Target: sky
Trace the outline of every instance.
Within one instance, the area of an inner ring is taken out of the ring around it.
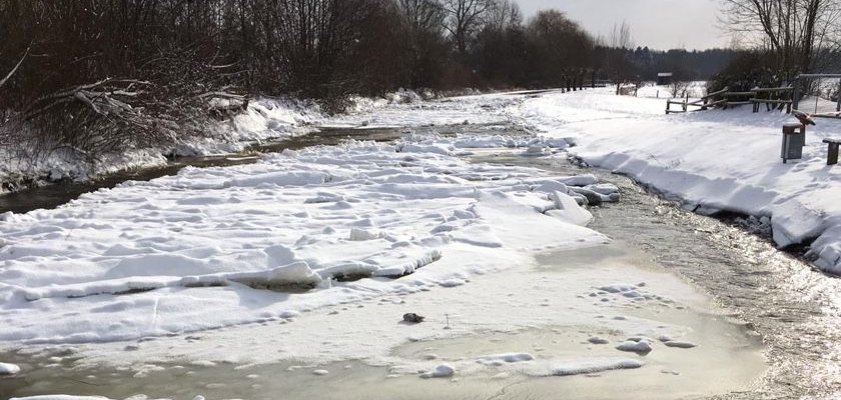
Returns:
[[[517,0],[526,18],[530,18],[540,10],[552,8],[565,12],[569,18],[578,22],[589,32],[595,36],[609,37],[614,25],[619,24],[624,20],[630,25],[634,44],[640,46],[647,46],[654,49],[684,48],[689,49],[706,49],[716,47],[725,47],[730,41],[729,36],[722,33],[717,19],[721,4],[719,0]]]

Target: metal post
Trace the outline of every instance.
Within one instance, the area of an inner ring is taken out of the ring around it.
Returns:
[[[799,109],[800,91],[800,76],[798,76],[798,77],[794,79],[794,86],[792,98],[792,106],[793,110],[797,110]]]

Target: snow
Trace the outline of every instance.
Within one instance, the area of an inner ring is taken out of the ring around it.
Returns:
[[[146,182],[127,182],[113,189],[94,192],[55,210],[0,215],[0,321],[6,328],[0,332],[4,347],[63,348],[72,342],[78,366],[112,366],[140,374],[174,364],[215,368],[294,361],[325,381],[339,378],[341,365],[352,359],[389,368],[388,376],[461,377],[481,372],[502,379],[514,373],[534,377],[576,375],[645,367],[639,372],[659,375],[665,354],[684,355],[682,350],[662,350],[649,357],[594,344],[618,343],[634,347],[653,346],[649,337],[679,337],[678,343],[701,343],[706,347],[689,361],[714,374],[720,365],[710,354],[733,356],[740,333],[718,335],[720,328],[696,329],[716,322],[715,313],[694,313],[711,305],[708,299],[670,274],[615,259],[591,265],[567,254],[608,243],[610,239],[586,227],[594,216],[580,204],[618,200],[618,187],[600,182],[592,175],[555,176],[540,169],[470,162],[465,156],[493,147],[517,148],[513,154],[564,157],[564,150],[581,155],[591,150],[582,127],[607,122],[621,127],[635,121],[661,120],[663,100],[606,97],[590,92],[531,96],[485,95],[422,102],[410,94],[360,105],[348,115],[325,122],[343,126],[424,126],[457,122],[490,124],[517,122],[532,124],[545,131],[538,136],[485,134],[481,128],[461,135],[410,135],[392,144],[353,142],[268,155],[256,164],[222,168],[186,168],[177,175]],[[526,330],[571,334],[560,349],[547,350],[531,345],[503,345],[455,355],[428,342]],[[407,311],[427,317],[423,324],[398,323]],[[549,268],[534,259],[541,251],[557,262]],[[421,345],[417,353],[399,354],[402,346]]]
[[[570,196],[572,185],[596,184],[593,176],[553,177],[537,169],[479,164],[434,151],[405,153],[405,142],[392,145],[350,141],[340,146],[315,148],[267,156],[258,164],[221,168],[185,168],[177,175],[146,182],[127,182],[116,187],[86,194],[59,209],[0,215],[0,234],[6,243],[0,250],[0,318],[7,328],[0,332],[0,339],[26,343],[112,341],[208,329],[268,319],[291,319],[303,311],[382,295],[415,293],[431,287],[464,285],[472,275],[493,273],[508,266],[503,262],[486,262],[469,255],[476,249],[504,260],[522,252],[590,246],[608,242],[606,237],[583,226],[593,217]],[[412,274],[412,279],[394,279]]]
[[[841,273],[841,206],[837,199],[841,194],[841,168],[826,166],[826,146],[821,139],[840,135],[841,120],[819,119],[816,127],[809,127],[802,159],[783,164],[780,158],[781,126],[792,121],[791,115],[775,112],[752,113],[749,108],[705,111],[678,115],[664,115],[665,100],[614,95],[608,90],[592,90],[567,94],[549,93],[525,100],[521,107],[509,111],[518,118],[528,119],[543,136],[565,138],[577,144],[569,150],[588,164],[610,169],[628,175],[673,199],[681,201],[687,209],[705,213],[728,211],[751,215],[757,218],[770,217],[774,241],[781,247],[813,240],[808,256],[816,258],[815,264],[826,272]]]
[[[687,349],[697,347],[697,345],[691,342],[686,341],[682,341],[666,340],[668,341],[663,341],[663,344],[668,347],[679,348]]]
[[[651,341],[647,339],[641,338],[630,338],[617,345],[616,349],[621,351],[641,353],[644,354],[652,351]]]
[[[534,355],[527,353],[506,353],[504,354],[490,355],[479,357],[476,361],[480,364],[489,365],[493,365],[497,366],[502,365],[506,363],[514,363],[530,361],[535,359]]]
[[[0,362],[0,376],[14,375],[20,372],[20,368],[18,365],[9,363],[4,363]]]
[[[207,136],[179,138],[173,146],[128,149],[119,153],[108,153],[100,155],[97,165],[93,166],[77,154],[67,149],[53,150],[48,155],[38,154],[25,143],[18,148],[0,149],[0,156],[4,161],[0,166],[0,182],[16,182],[31,179],[37,181],[57,181],[61,179],[69,179],[75,181],[86,181],[98,176],[129,169],[147,168],[167,164],[166,155],[189,156],[199,156],[230,153],[244,150],[249,144],[258,143],[271,139],[287,138],[311,132],[313,125],[326,118],[323,112],[315,105],[288,99],[260,98],[250,101],[246,110],[227,121],[209,122],[206,128]],[[36,155],[31,157],[21,156],[29,153]],[[216,102],[223,99],[210,99]]]
[[[447,364],[441,364],[428,371],[421,374],[420,376],[423,378],[441,378],[450,377],[455,374],[455,369],[451,366]]]
[[[538,364],[527,370],[529,375],[536,376],[564,376],[590,374],[613,370],[626,369],[634,369],[643,367],[645,363],[639,360],[626,358],[584,358],[582,359],[554,360]]]

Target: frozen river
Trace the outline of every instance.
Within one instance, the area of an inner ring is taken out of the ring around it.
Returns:
[[[319,203],[290,204],[289,215],[270,220],[275,203],[260,203],[278,187],[257,183],[250,198],[245,180],[260,173],[278,182],[278,173],[261,165],[233,167],[237,202],[260,213],[247,213],[249,227],[231,230],[231,244],[248,237],[243,232],[264,232],[280,244],[287,236],[276,225],[306,211],[309,222],[288,228],[306,230],[310,240],[291,245],[289,260],[306,260],[314,272],[337,271],[327,255],[348,259],[373,254],[393,261],[392,247],[376,248],[374,242],[441,251],[436,259],[400,277],[369,275],[346,282],[328,279],[310,291],[251,298],[254,287],[236,289],[239,305],[228,304],[226,287],[175,289],[164,279],[148,279],[161,287],[145,292],[93,293],[85,285],[82,300],[51,300],[55,287],[33,285],[40,297],[32,308],[13,307],[14,296],[7,298],[3,319],[16,322],[15,331],[23,339],[7,341],[0,361],[21,365],[21,374],[0,379],[0,398],[62,393],[123,399],[142,393],[150,398],[265,399],[285,398],[400,399],[448,398],[471,399],[569,398],[574,399],[631,398],[831,398],[841,386],[837,377],[839,281],[776,249],[766,240],[712,218],[695,215],[646,192],[625,177],[573,165],[546,140],[542,154],[517,142],[528,138],[523,131],[510,131],[522,121],[496,125],[449,125],[447,134],[465,133],[506,137],[520,149],[480,148],[452,149],[413,137],[403,141],[400,148],[412,158],[394,158],[384,149],[294,155],[303,164],[285,175],[300,178],[305,171],[325,171],[336,156],[354,167],[364,158],[365,178],[349,177],[308,190],[306,185],[289,189]],[[529,214],[520,207],[548,207],[535,189],[591,173],[599,183],[618,186],[621,199],[590,208],[591,221],[567,204],[568,214],[557,214],[567,225],[553,225],[540,213]],[[163,218],[200,211],[206,218],[176,220],[187,224],[213,221],[214,191],[229,191],[232,186],[214,186],[200,170],[189,171],[202,187],[180,186],[170,194],[166,181],[159,185],[162,198],[136,191],[129,196],[153,204]],[[225,314],[241,308],[255,314],[251,321],[197,313],[210,328],[163,331],[165,326],[180,327],[177,317],[194,315],[171,305],[159,306],[168,299],[184,299],[189,307],[216,300]],[[344,222],[359,228],[350,238],[365,239],[342,247],[346,238],[326,240],[310,233],[319,218],[340,233]],[[143,333],[131,339],[130,318],[143,315],[145,296],[153,296],[158,334],[148,334],[145,322],[135,328]],[[55,316],[53,321],[31,322],[62,335],[46,340],[19,323],[22,312]],[[212,257],[249,248],[227,248],[223,237],[202,229],[202,236],[221,242],[201,248]],[[475,226],[453,219],[436,226],[439,215],[461,215],[464,208],[488,224]],[[6,282],[26,282],[8,272],[43,255],[6,260]],[[120,212],[120,200],[92,197],[73,207],[103,204]],[[86,306],[112,321],[112,328],[96,329],[95,318],[85,318]],[[435,188],[438,197],[406,194],[411,187],[393,188],[400,184]],[[399,322],[406,311],[428,317],[416,326]],[[200,189],[202,201],[179,202],[177,194]],[[191,298],[212,289],[223,297],[190,302]],[[379,131],[371,139],[391,139],[400,129]],[[76,233],[63,231],[43,240],[71,239]],[[93,331],[105,340],[72,339]],[[461,194],[465,184],[477,185],[476,194]],[[312,207],[336,206],[328,217]],[[411,228],[394,225],[401,220],[418,221]],[[79,259],[86,263],[106,262],[99,256]],[[438,233],[425,239],[418,225]],[[272,307],[278,304],[299,309],[281,312]],[[225,168],[211,168],[207,173],[223,176]],[[176,250],[199,259],[196,249]],[[172,195],[175,200],[170,210],[162,199]],[[103,222],[101,229],[112,230],[120,224]],[[397,210],[397,219],[377,218]],[[449,241],[431,243],[445,232]],[[505,193],[505,197],[487,198],[482,194]],[[166,322],[166,310],[172,310],[173,322]],[[181,229],[175,237],[192,237]],[[387,234],[403,238],[389,243]],[[424,380],[421,374],[444,376]]]

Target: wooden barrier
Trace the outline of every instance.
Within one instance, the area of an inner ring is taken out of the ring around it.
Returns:
[[[700,111],[719,106],[725,104],[726,100],[722,99],[715,99],[726,94],[729,89],[727,88],[722,89],[722,90],[715,92],[696,100],[690,102],[688,95],[680,101],[670,100],[672,99],[667,100],[666,114],[677,113],[683,113],[691,111]],[[681,105],[681,110],[672,110],[671,105]],[[689,107],[699,107],[695,110],[690,110]]]
[[[792,100],[794,88],[792,87],[779,87],[775,88],[755,88],[750,91],[755,94],[751,100],[753,104],[753,112],[759,112],[761,104],[765,104],[767,112],[777,109],[781,111],[785,109],[787,114],[791,112],[793,102]]]
[[[693,101],[689,101],[688,96],[680,101],[672,100],[667,100],[666,114],[679,113],[683,113],[691,111],[701,111],[717,107],[725,108],[751,104],[753,107],[753,112],[758,112],[761,104],[765,104],[768,111],[776,109],[782,110],[785,109],[787,113],[790,113],[792,108],[792,99],[793,87],[780,87],[776,88],[754,88],[749,91],[737,92],[731,92],[728,87]],[[673,110],[672,105],[677,105],[681,107],[679,110]],[[691,109],[688,107],[697,107],[697,109]]]

